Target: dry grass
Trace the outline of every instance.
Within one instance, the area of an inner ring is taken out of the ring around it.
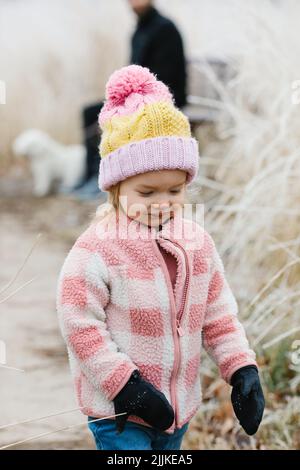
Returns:
[[[255,440],[267,448],[299,448],[299,414],[300,410],[299,391],[299,365],[292,362],[293,341],[300,336],[299,306],[300,302],[299,228],[300,224],[299,212],[300,187],[297,182],[300,170],[299,147],[299,104],[295,104],[295,91],[292,84],[300,77],[299,43],[295,41],[297,25],[294,19],[296,12],[300,13],[300,6],[295,2],[286,2],[285,14],[273,8],[270,1],[264,1],[259,9],[251,9],[250,5],[245,9],[243,47],[241,55],[232,59],[235,76],[225,88],[213,74],[207,65],[207,73],[220,95],[222,103],[222,109],[217,127],[217,140],[205,142],[204,167],[193,191],[199,190],[198,197],[206,202],[205,223],[208,230],[215,238],[226,267],[227,275],[240,305],[240,314],[252,346],[256,349],[267,400],[265,419]],[[205,412],[205,421],[214,419],[214,412]],[[213,426],[214,433],[218,427]]]

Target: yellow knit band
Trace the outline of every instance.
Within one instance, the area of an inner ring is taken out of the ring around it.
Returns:
[[[164,101],[159,101],[142,106],[135,112],[128,115],[115,115],[103,124],[101,141],[99,149],[102,158],[121,147],[129,143],[143,140],[149,138],[161,136],[178,136],[191,137],[191,131],[189,121],[185,115],[171,103]]]

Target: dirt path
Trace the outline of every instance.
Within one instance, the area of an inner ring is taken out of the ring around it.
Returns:
[[[1,262],[0,279],[0,291],[15,274],[35,241],[38,233],[43,233],[23,270],[11,287],[0,295],[1,300],[31,278],[36,278],[12,297],[0,305],[0,340],[5,341],[7,366],[24,369],[24,372],[1,367],[0,408],[0,425],[59,412],[77,407],[64,345],[59,331],[55,307],[55,297],[57,277],[65,256],[73,241],[87,222],[91,204],[82,204],[66,199],[47,198],[39,201],[27,197],[20,199],[0,199],[0,258]],[[0,430],[0,447],[9,443],[74,424],[87,421],[81,412],[77,411],[33,423]],[[85,425],[71,430],[56,433],[16,447],[18,449],[94,449],[94,443],[89,430]]]

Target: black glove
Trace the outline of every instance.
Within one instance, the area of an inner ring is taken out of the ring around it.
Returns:
[[[135,370],[126,384],[116,396],[113,400],[115,410],[115,414],[127,412],[127,415],[116,416],[116,422],[117,432],[121,433],[130,414],[140,417],[146,422],[159,430],[163,431],[169,428],[172,424],[174,420],[174,412],[172,407],[163,393],[156,389],[153,385],[142,378],[138,370]]]
[[[262,419],[265,403],[262,387],[261,386],[257,367],[254,365],[248,365],[241,368],[234,372],[231,378],[230,383],[233,387],[231,394],[231,400],[235,414],[244,430],[249,435],[255,434]]]

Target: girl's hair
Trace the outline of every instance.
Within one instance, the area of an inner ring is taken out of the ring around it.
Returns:
[[[120,204],[120,200],[119,200],[121,181],[120,181],[115,185],[110,187],[108,191],[108,196],[106,202],[99,205],[93,218],[91,223],[100,223],[108,220],[119,208]],[[189,198],[186,189],[185,194],[185,198],[183,203],[189,203]]]
[[[93,219],[92,218],[92,223],[99,223],[103,222],[109,218],[114,212],[118,210],[119,206],[119,198],[121,181],[114,185],[109,188],[108,193],[107,201],[99,205],[97,209]]]

